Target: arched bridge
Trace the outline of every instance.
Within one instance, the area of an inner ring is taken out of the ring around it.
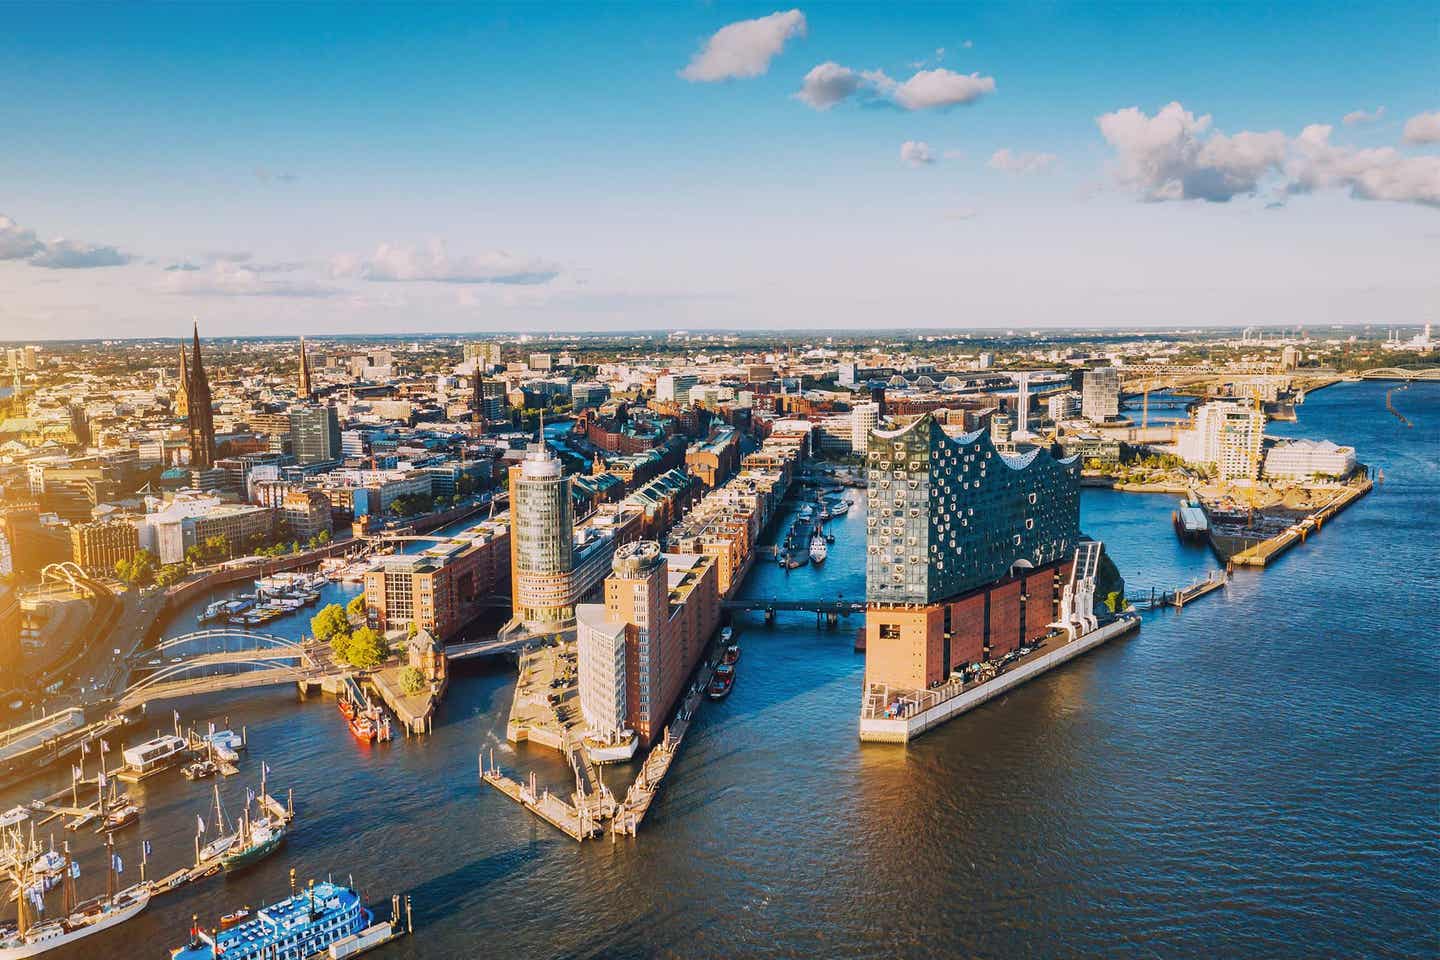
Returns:
[[[1375,368],[1363,371],[1359,375],[1365,379],[1415,380],[1440,381],[1440,365],[1420,365],[1412,367],[1389,367]]]
[[[339,670],[331,660],[327,646],[315,641],[301,642],[271,635],[221,628],[195,632],[167,640],[145,652],[145,659],[131,663],[132,668],[153,668],[153,672],[128,687],[116,700],[115,710],[128,710],[143,703],[235,689],[317,680]]]

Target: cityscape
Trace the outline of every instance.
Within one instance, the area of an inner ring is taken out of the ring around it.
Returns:
[[[0,206],[0,793],[0,958],[568,957],[1423,956],[1440,952],[1435,494],[1440,487],[1440,364],[1433,210],[1440,202],[1440,111],[1415,96],[1434,86],[1434,11],[1397,9],[1384,24],[1309,4],[1282,58],[1303,79],[1330,30],[1388,66],[1322,130],[1314,96],[1242,95],[1213,83],[1226,122],[1303,126],[1303,133],[1220,131],[1167,95],[1204,91],[1192,52],[1140,50],[1163,22],[1172,46],[1216,11],[1182,5],[1059,10],[902,6],[886,17],[845,5],[786,11],[720,4],[678,8],[204,6],[71,8],[82,24],[66,34],[61,8],[18,6],[10,51],[40,79],[68,63],[82,84],[107,60],[117,87],[81,95],[93,129],[13,105],[0,113],[37,131],[7,162],[19,186]],[[1056,153],[1024,141],[1042,128],[997,117],[1014,74],[1020,113],[1073,65],[1068,53],[1044,69],[1012,49],[1037,24],[1133,59],[1069,90],[1091,129],[1074,133],[1051,86]],[[515,84],[482,133],[433,126],[460,87],[507,75]],[[599,118],[636,139],[581,150],[611,181],[590,198],[553,125]],[[606,115],[554,58],[560,36],[615,74],[608,95],[640,98]],[[238,101],[211,145],[190,140],[199,101],[264,90],[275,118]],[[796,158],[802,135],[863,149],[905,130],[898,161]],[[234,130],[266,131],[241,184],[213,181]],[[806,167],[788,206],[765,186],[743,184],[781,156]],[[159,142],[174,146],[176,206],[143,170]],[[102,173],[78,152],[133,134],[136,150]],[[945,213],[901,236],[922,176]],[[637,149],[713,151],[666,174]],[[397,159],[435,170],[431,196],[393,177]],[[502,128],[536,147],[529,169],[490,136]],[[496,247],[506,229],[526,244],[553,239],[547,259]],[[1019,254],[1013,224],[1056,231]],[[340,196],[372,203],[372,224],[339,212]],[[412,102],[380,89],[415,67]],[[1230,10],[1252,33],[1274,28],[1258,11]],[[1216,46],[1238,59],[1254,40],[1222,36]],[[1110,102],[1121,78],[1148,107]],[[283,92],[254,72],[290,68]],[[358,140],[389,118],[395,139]],[[1121,263],[1130,280],[1082,276]]]

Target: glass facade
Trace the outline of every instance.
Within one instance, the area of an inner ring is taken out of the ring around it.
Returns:
[[[1079,463],[1075,459],[1059,461],[1038,449],[1007,457],[998,452],[984,430],[951,439],[927,414],[899,431],[871,431],[867,453],[868,516],[867,521],[867,600],[872,603],[931,604],[1001,579],[1016,563],[1037,567],[1064,559],[1079,540]]]

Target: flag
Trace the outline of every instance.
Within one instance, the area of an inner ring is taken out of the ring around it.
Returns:
[[[100,752],[102,755],[109,750],[108,743],[103,739],[99,741],[100,748]]]
[[[107,784],[106,775],[102,769],[98,777],[98,784],[99,788],[103,789]]]
[[[83,778],[83,770],[78,766],[72,765],[72,779],[78,780]]]
[[[82,756],[88,756],[89,750],[89,741],[81,741],[81,750]]]
[[[152,847],[150,841],[146,840],[142,840],[142,857],[148,859],[152,852]]]
[[[177,709],[173,711],[174,724],[178,726],[180,722],[180,715]]]
[[[123,873],[123,861],[118,854],[112,854],[112,865],[115,873],[119,874]]]
[[[268,776],[270,769],[267,763],[262,761],[262,775]]]
[[[36,913],[44,913],[44,900],[39,891],[32,887],[28,892],[28,897],[33,906]]]
[[[197,835],[204,835],[206,828],[204,820],[197,814]]]
[[[212,720],[208,725],[208,736],[213,738],[215,731],[215,725]]]
[[[70,876],[73,878],[79,878],[81,871],[81,867],[79,861],[72,861],[70,868]]]
[[[247,787],[246,794],[246,803],[247,807],[254,801],[255,797],[253,789]]]

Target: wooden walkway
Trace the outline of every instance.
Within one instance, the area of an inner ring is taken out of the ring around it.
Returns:
[[[579,842],[599,834],[602,828],[583,811],[545,790],[538,789],[533,771],[527,784],[518,782],[505,775],[496,765],[485,766],[483,754],[480,761],[482,781],[519,803],[537,816]]]

